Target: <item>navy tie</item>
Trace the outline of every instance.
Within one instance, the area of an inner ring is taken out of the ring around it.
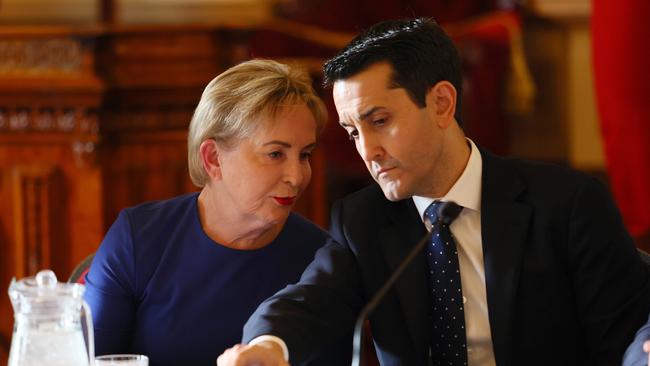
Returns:
[[[434,365],[467,365],[467,353],[463,297],[459,264],[456,244],[451,233],[449,226],[463,208],[452,203],[444,203],[440,201],[434,201],[425,211],[425,217],[429,219],[432,224],[432,238],[427,251],[429,267],[432,300],[431,307],[431,352]]]

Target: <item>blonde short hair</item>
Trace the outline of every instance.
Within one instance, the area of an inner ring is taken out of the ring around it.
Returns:
[[[284,105],[305,104],[313,114],[317,124],[317,133],[323,131],[327,118],[327,109],[312,87],[311,80],[306,72],[271,60],[254,59],[234,66],[219,75],[208,84],[202,95],[189,126],[188,143],[188,160],[189,172],[192,182],[199,187],[205,186],[209,179],[204,170],[199,151],[201,143],[209,138],[230,147],[252,134],[264,120],[262,116],[274,118],[279,108]]]

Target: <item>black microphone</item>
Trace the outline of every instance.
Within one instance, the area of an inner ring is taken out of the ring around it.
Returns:
[[[352,366],[358,366],[365,365],[363,351],[364,342],[363,341],[363,324],[365,320],[369,315],[383,299],[411,262],[420,254],[424,247],[430,240],[433,231],[433,227],[415,246],[402,261],[384,284],[368,303],[363,307],[357,318],[354,330],[353,339],[353,353]],[[451,201],[442,202],[438,210],[437,222],[431,225],[446,224],[450,224],[458,215],[463,207]]]

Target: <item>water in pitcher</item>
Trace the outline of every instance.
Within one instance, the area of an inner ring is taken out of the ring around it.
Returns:
[[[11,283],[8,292],[14,308],[14,326],[8,366],[88,366],[94,358],[94,349],[92,319],[89,307],[82,299],[84,289],[83,285],[62,283],[58,282],[55,274],[49,270],[42,270],[34,277],[28,277]],[[88,338],[87,343],[84,339],[84,329]]]
[[[85,344],[81,331],[75,330],[58,331],[38,330],[31,330],[23,332],[19,332],[20,336],[12,338],[12,352],[7,366],[41,366],[45,365],[52,366],[87,366],[89,362]]]

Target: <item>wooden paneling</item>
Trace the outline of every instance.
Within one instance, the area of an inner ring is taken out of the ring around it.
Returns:
[[[224,47],[218,34],[213,28],[199,27],[132,27],[113,28],[100,42],[101,46],[99,68],[108,86],[102,111],[102,163],[104,175],[105,226],[110,225],[121,209],[150,200],[163,199],[195,190],[189,179],[187,168],[186,133],[188,125],[205,85],[223,70],[228,61],[222,56]]]
[[[112,145],[106,147],[104,152],[105,165],[105,201],[107,224],[116,218],[120,209],[150,200],[163,199],[195,190],[189,178],[187,168],[186,133],[182,131],[176,132],[166,132],[145,132],[124,134],[114,141]]]
[[[66,244],[63,240],[63,235],[59,232],[62,228],[61,216],[58,211],[64,206],[65,198],[61,194],[62,186],[59,172],[55,166],[36,164],[29,166],[14,166],[11,171],[12,179],[12,187],[14,239],[15,261],[14,261],[16,277],[21,278],[34,273],[43,268],[52,268],[55,261],[52,257],[52,248],[63,249]],[[52,242],[60,239],[61,242]]]
[[[5,204],[0,207],[0,286],[5,289],[12,277],[22,277],[35,274],[39,269],[52,268],[61,279],[65,279],[74,265],[94,249],[104,233],[103,210],[101,199],[102,176],[97,153],[101,138],[99,132],[99,113],[105,86],[95,72],[94,58],[96,30],[82,31],[63,28],[0,28],[0,198]],[[0,335],[3,340],[10,340],[14,314],[5,291],[5,296],[0,296]],[[0,363],[5,361],[0,351]]]
[[[5,203],[2,207],[0,221],[0,281],[6,290],[11,278],[32,275],[39,269],[52,268],[62,280],[67,277],[74,265],[95,249],[104,232],[102,202],[97,200],[101,192],[101,174],[96,166],[88,163],[83,156],[91,153],[74,151],[74,140],[58,136],[43,136],[42,141],[26,134],[21,143],[13,144],[0,143],[0,172],[2,180],[0,187],[0,199]],[[12,327],[12,310],[7,296],[0,296],[0,334],[9,339]]]

